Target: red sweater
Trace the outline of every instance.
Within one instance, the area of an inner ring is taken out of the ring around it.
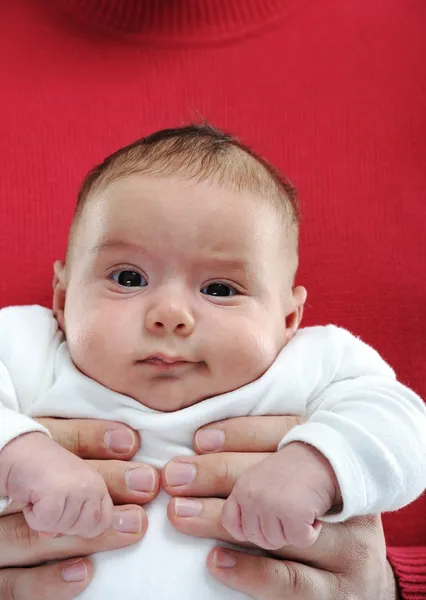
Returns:
[[[426,205],[426,153],[425,0],[190,0],[37,0],[3,0],[0,21],[1,130],[0,157],[0,306],[16,303],[51,303],[52,261],[63,254],[77,187],[86,170],[115,148],[155,129],[204,118],[239,135],[289,175],[300,191],[303,216],[300,280],[310,291],[305,324],[332,322],[345,326],[376,347],[398,372],[400,378],[426,398],[425,362],[426,280],[424,276]],[[398,575],[404,599],[426,598],[426,501],[424,497],[408,508],[385,518],[390,558]]]

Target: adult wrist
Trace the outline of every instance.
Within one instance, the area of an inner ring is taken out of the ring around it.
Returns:
[[[400,595],[396,578],[393,568],[389,561],[387,559],[386,568],[386,581],[385,594],[383,600],[401,600],[401,595]]]

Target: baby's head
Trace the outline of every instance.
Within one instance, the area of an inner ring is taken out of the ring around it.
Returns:
[[[114,153],[87,175],[82,185],[70,233],[65,263],[55,263],[53,312],[66,336],[72,360],[84,374],[106,386],[161,411],[175,411],[205,399],[240,387],[256,379],[266,371],[298,328],[306,295],[304,288],[293,288],[297,264],[298,214],[295,190],[269,164],[233,138],[210,127],[194,125],[177,129],[160,131]]]

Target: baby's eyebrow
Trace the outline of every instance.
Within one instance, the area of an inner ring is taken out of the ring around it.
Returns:
[[[225,269],[231,272],[236,272],[243,273],[247,275],[253,271],[253,265],[246,257],[219,252],[214,252],[210,253],[201,251],[191,263],[195,266],[216,269]],[[150,255],[148,248],[142,244],[120,239],[105,239],[91,248],[90,253],[96,256],[103,252],[123,251],[124,250],[129,251],[133,254],[142,254],[146,256]]]
[[[97,244],[91,248],[91,254],[98,254],[103,251],[124,250],[122,249],[130,250],[134,252],[145,252],[148,250],[141,244],[135,243],[124,240],[116,239],[109,240],[105,240]]]
[[[247,273],[252,271],[253,267],[248,259],[239,257],[231,256],[225,256],[221,255],[217,256],[212,256],[201,256],[198,262],[205,266],[216,268],[224,268],[232,270],[230,271],[235,271]]]

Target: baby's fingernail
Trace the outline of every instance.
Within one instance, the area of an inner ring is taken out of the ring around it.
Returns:
[[[105,443],[108,448],[113,452],[118,453],[127,453],[131,451],[134,447],[135,443],[135,436],[131,430],[127,429],[114,429],[106,432],[104,438]]]
[[[125,477],[127,488],[132,491],[150,493],[154,491],[156,480],[155,474],[153,468],[148,466],[142,466],[130,470],[126,472]]]
[[[67,582],[71,582],[84,581],[87,577],[88,573],[86,564],[83,560],[79,559],[79,560],[69,563],[62,569],[62,576],[63,580]]]
[[[224,443],[225,439],[225,435],[222,430],[210,429],[205,429],[197,432],[195,438],[195,442],[198,449],[203,452],[212,452],[220,450]]]
[[[115,512],[113,516],[113,525],[116,530],[120,532],[127,533],[139,533],[141,529],[141,518],[140,511],[135,509],[126,510],[120,511]]]
[[[228,552],[223,550],[216,550],[214,557],[214,565],[219,568],[231,568],[235,566],[237,561],[233,553]]]
[[[165,476],[166,482],[168,486],[177,486],[190,484],[194,481],[196,474],[196,469],[194,464],[190,463],[186,463],[170,462],[166,467],[165,472]]]
[[[176,498],[174,503],[175,511],[176,516],[181,517],[194,517],[198,515],[201,511],[203,506],[201,501],[184,498]]]
[[[42,538],[48,538],[53,539],[59,536],[59,534],[53,533],[48,532],[40,531],[38,535]]]

